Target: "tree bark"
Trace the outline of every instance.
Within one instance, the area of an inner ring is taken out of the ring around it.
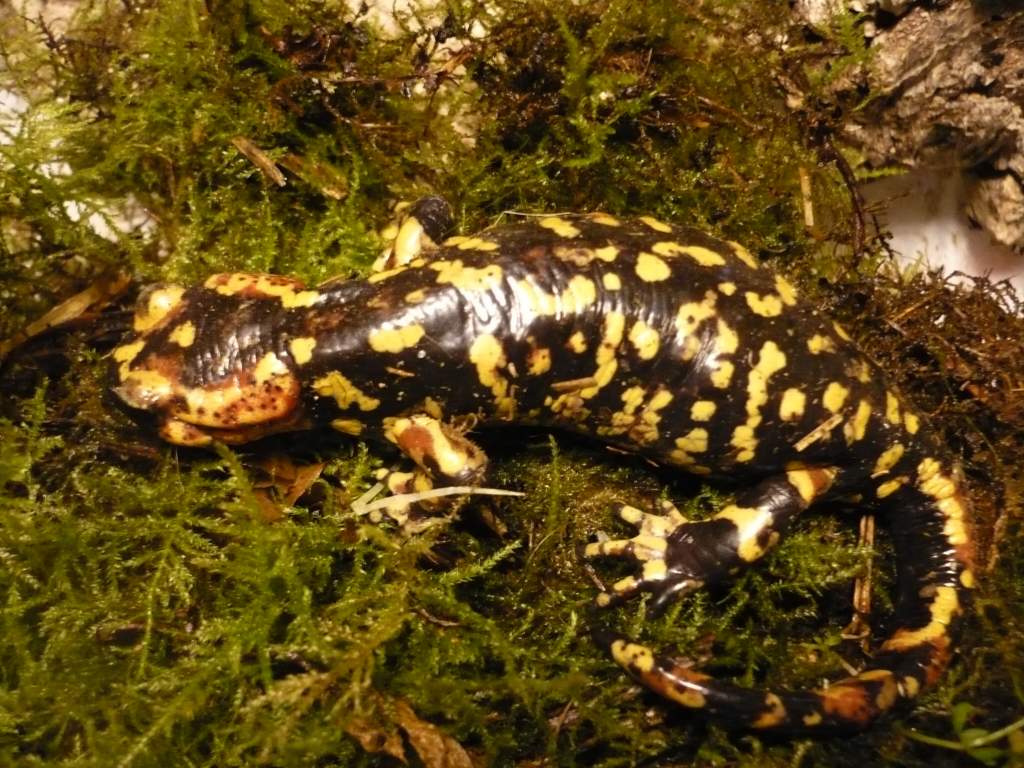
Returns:
[[[850,72],[833,85],[834,96],[843,103],[851,104],[868,92],[868,102],[850,113],[841,138],[861,151],[869,168],[889,165],[963,170],[968,180],[967,214],[998,241],[1024,253],[1024,6],[1014,2],[958,0],[943,3],[908,0],[870,0],[859,7],[836,0],[801,0],[794,7],[804,20],[817,27],[832,13],[862,11],[867,19],[862,27],[873,51],[869,63]]]

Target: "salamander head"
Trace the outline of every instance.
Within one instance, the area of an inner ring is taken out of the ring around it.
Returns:
[[[133,332],[112,352],[114,391],[129,407],[153,413],[161,423],[160,434],[165,440],[180,445],[206,445],[215,440],[231,443],[246,442],[272,433],[301,428],[305,422],[300,396],[300,384],[293,370],[294,362],[285,327],[292,318],[282,294],[286,285],[292,298],[300,292],[290,280],[262,275],[216,275],[203,285],[186,289],[177,285],[158,285],[145,290],[140,296],[133,319]]]

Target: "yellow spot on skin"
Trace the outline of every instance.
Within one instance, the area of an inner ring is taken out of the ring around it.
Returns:
[[[842,339],[848,341],[852,341],[851,336],[837,323],[833,322],[832,326],[836,334]]]
[[[822,714],[818,712],[812,712],[812,713],[805,715],[802,719],[804,726],[813,727],[818,725],[822,722],[823,718]]]
[[[623,667],[641,672],[650,672],[656,667],[653,653],[647,648],[641,645],[620,640],[615,640],[611,646],[611,653],[615,661]]]
[[[384,281],[396,275],[406,272],[408,268],[404,265],[394,268],[376,272],[368,277],[367,281],[372,284]]]
[[[708,444],[708,433],[706,429],[702,428],[694,428],[684,436],[680,437],[675,440],[675,444],[678,449],[688,454],[693,453],[701,453],[706,452]]]
[[[905,449],[903,445],[899,443],[895,443],[880,455],[875,465],[872,477],[888,473],[889,471],[899,460],[903,456]]]
[[[738,243],[731,241],[728,243],[732,247],[735,254],[744,264],[753,269],[759,269],[759,264],[755,258],[745,247]]]
[[[714,401],[704,400],[699,400],[694,402],[691,408],[690,415],[692,420],[698,422],[705,422],[710,420],[716,411],[717,406]]]
[[[507,364],[504,350],[499,340],[493,334],[483,334],[474,341],[469,350],[469,359],[476,367],[480,384],[490,389],[495,398],[497,410],[502,417],[510,419],[514,415],[515,405],[514,399],[508,396],[509,382],[498,370]]]
[[[675,324],[678,336],[685,346],[687,338],[694,337],[701,323],[716,314],[715,307],[717,298],[717,294],[709,290],[701,302],[688,302],[681,305],[677,313]],[[684,359],[691,359],[697,348],[693,348],[689,357],[684,354]]]
[[[855,378],[862,383],[868,383],[872,381],[873,377],[870,365],[864,360],[855,360],[849,367],[848,372],[851,377]]]
[[[481,384],[487,387],[492,387],[501,377],[497,369],[505,365],[505,356],[503,348],[499,340],[493,334],[483,334],[474,341],[470,349],[469,355],[470,361],[476,365],[479,379]]]
[[[146,301],[146,306],[135,313],[133,321],[133,327],[136,332],[144,332],[154,327],[168,315],[180,302],[185,290],[182,286],[173,285],[157,289],[150,292]]]
[[[830,337],[816,334],[808,340],[807,345],[810,352],[815,355],[821,354],[823,352],[835,352],[835,343]]]
[[[194,324],[190,321],[186,322],[176,327],[168,336],[169,340],[175,343],[182,348],[188,348],[194,343],[196,331]]]
[[[567,343],[568,348],[577,353],[580,354],[586,351],[587,347],[586,338],[582,331],[576,331],[569,339]]]
[[[776,275],[775,282],[776,291],[785,305],[792,306],[797,303],[797,292],[794,286],[793,286],[780,275]]]
[[[918,679],[910,675],[906,675],[902,680],[904,690],[906,698],[913,698],[917,696],[920,690],[920,683]]]
[[[609,214],[602,212],[595,212],[590,215],[590,220],[594,222],[605,226],[616,227],[620,226],[620,221]]]
[[[145,340],[140,340],[132,343],[120,346],[114,349],[112,354],[115,361],[122,363],[127,363],[131,361],[135,358],[145,345]]]
[[[272,275],[249,273],[229,273],[214,275],[207,279],[203,286],[220,294],[230,296],[249,291],[261,296],[277,298],[285,309],[312,306],[319,298],[319,293],[314,290],[303,290],[301,283],[293,279]]]
[[[212,437],[195,426],[186,422],[172,418],[163,423],[159,431],[161,437],[166,441],[176,445],[192,447],[201,447],[209,445],[213,441]]]
[[[666,233],[672,232],[672,228],[668,225],[650,216],[640,216],[639,220],[652,229],[659,232]]]
[[[646,390],[640,386],[633,386],[625,390],[620,396],[624,404],[623,412],[628,415],[633,414],[643,401]]]
[[[758,543],[761,533],[771,525],[771,514],[767,510],[730,504],[721,510],[714,518],[728,520],[736,526],[738,543],[737,554],[745,562],[751,562],[755,561],[765,554],[765,549]]]
[[[830,487],[837,473],[834,468],[800,468],[788,468],[787,477],[790,484],[797,490],[804,502],[809,503]]]
[[[746,423],[735,428],[730,444],[737,449],[736,460],[740,462],[753,460],[758,440],[755,435],[756,428],[762,421],[760,410],[768,400],[767,383],[771,376],[786,366],[786,356],[773,341],[766,341],[760,350],[757,364],[750,370],[747,387],[748,397],[746,405],[747,419]]]
[[[734,372],[734,364],[729,361],[721,361],[715,371],[710,374],[709,378],[713,386],[720,389],[728,388],[730,384],[732,376]]]
[[[965,569],[960,575],[960,581],[963,586],[968,589],[972,589],[975,588],[976,584],[973,573],[970,569]]]
[[[405,301],[410,304],[414,304],[421,303],[425,298],[427,292],[423,289],[417,289],[406,294],[404,298]]]
[[[929,457],[923,460],[918,467],[918,486],[921,492],[933,498],[944,519],[943,533],[951,545],[958,546],[967,544],[969,540],[966,525],[966,510],[959,494],[959,486],[955,478],[942,472],[940,464],[934,459]]]
[[[316,346],[316,340],[312,337],[299,337],[291,340],[289,344],[289,349],[293,359],[298,365],[303,365],[309,362],[312,358],[313,351]]]
[[[618,275],[614,273],[604,273],[602,280],[603,287],[608,291],[617,291],[621,289],[621,281]]]
[[[780,404],[779,413],[780,418],[784,421],[794,421],[803,416],[805,407],[806,397],[799,389],[794,388],[790,388],[784,391]]]
[[[645,252],[641,252],[637,257],[635,268],[636,273],[644,282],[658,282],[663,281],[669,278],[671,274],[671,270],[668,264],[662,259],[652,254]]]
[[[429,268],[438,272],[436,282],[440,284],[450,284],[464,291],[481,291],[494,290],[501,285],[503,273],[501,267],[495,264],[488,265],[482,268],[466,267],[461,260],[457,259],[453,261],[443,260],[430,263]]]
[[[946,636],[948,626],[960,611],[960,606],[956,588],[951,586],[937,586],[929,608],[931,619],[925,626],[917,629],[901,629],[896,631],[893,636],[883,643],[882,651],[903,651],[918,647],[925,643],[934,642]]]
[[[686,256],[691,258],[701,266],[721,266],[725,264],[725,260],[722,255],[712,250],[697,245],[684,245],[671,241],[662,241],[654,244],[650,249],[656,254],[669,257],[678,256]]]
[[[561,304],[559,297],[546,292],[529,279],[513,281],[513,289],[517,297],[517,304],[525,310],[528,309],[535,317],[546,317],[556,315],[559,311]]]
[[[908,478],[905,476],[901,476],[885,482],[879,485],[876,492],[876,496],[879,498],[885,498],[895,492],[901,487],[908,482]]]
[[[748,423],[737,426],[734,430],[730,443],[737,450],[737,461],[745,462],[753,459],[755,455],[756,447],[759,441],[755,434],[756,427]]]
[[[268,352],[258,361],[254,369],[253,374],[256,383],[260,385],[268,381],[277,376],[283,375],[288,373],[288,367],[272,352]]]
[[[825,392],[822,398],[822,403],[826,409],[833,413],[839,413],[849,394],[849,389],[836,382],[830,382],[826,388]]]
[[[894,393],[886,391],[886,409],[885,413],[886,419],[890,424],[899,425],[901,421],[900,407],[898,399]]]
[[[941,465],[935,458],[927,457],[919,463],[917,470],[920,482],[927,482],[931,480],[939,474],[941,470]]]
[[[788,715],[781,699],[775,694],[768,692],[765,696],[765,702],[766,710],[757,717],[752,724],[752,728],[767,728],[775,726],[784,721]]]
[[[575,275],[561,294],[555,295],[545,291],[529,279],[512,280],[512,287],[517,299],[517,303],[524,311],[524,315],[527,310],[537,317],[545,317],[577,314],[596,301],[597,289],[593,280],[582,275]]]
[[[430,397],[426,397],[423,402],[421,407],[423,412],[435,419],[439,420],[443,418],[443,410],[440,403],[439,403]]]
[[[866,400],[861,400],[854,415],[844,426],[844,434],[848,443],[850,443],[861,440],[865,435],[872,409],[871,404]]]
[[[764,317],[774,317],[780,315],[782,311],[783,305],[779,297],[773,294],[766,294],[763,296],[751,291],[746,291],[745,296],[748,305],[754,313]]]
[[[720,317],[717,322],[716,350],[721,354],[732,354],[736,352],[739,346],[739,339],[738,334],[725,323]]]
[[[614,377],[618,364],[615,358],[616,352],[624,337],[625,325],[625,317],[623,313],[615,311],[607,312],[604,319],[602,340],[598,346],[595,357],[596,369],[593,375],[594,384],[579,391],[579,398],[588,399],[597,395],[600,389],[607,385]]]
[[[497,250],[499,247],[498,243],[478,237],[468,237],[456,245],[459,250],[477,250],[487,252]]]
[[[582,275],[576,275],[569,282],[563,297],[565,307],[567,312],[578,313],[596,301],[597,291],[594,281]]]
[[[556,245],[551,248],[552,254],[557,258],[579,267],[583,267],[592,263],[597,257],[593,249],[585,247]]]
[[[567,220],[560,217],[553,216],[541,219],[538,223],[540,226],[551,230],[561,237],[568,238],[574,238],[580,234],[580,230]]]
[[[903,418],[906,431],[911,435],[916,434],[920,426],[920,421],[918,416],[911,412],[906,412]]]
[[[731,296],[735,293],[736,289],[735,283],[731,282],[725,282],[718,284],[718,290],[723,294],[727,296]]]
[[[331,421],[330,426],[336,431],[353,436],[358,436],[362,433],[364,426],[362,422],[354,419],[345,419],[339,418]]]
[[[352,382],[338,371],[332,371],[313,381],[313,388],[321,396],[334,398],[340,408],[344,410],[353,405],[357,405],[361,411],[370,411],[376,409],[380,403],[379,399],[366,395]]]
[[[657,440],[659,436],[658,426],[661,420],[660,412],[675,398],[668,390],[660,389],[652,396],[640,414],[636,416],[636,412],[643,403],[646,392],[645,387],[633,386],[622,392],[620,396],[623,402],[623,408],[610,416],[610,424],[598,427],[597,432],[602,435],[621,435],[627,433],[637,444],[646,444]]]
[[[374,330],[369,334],[368,341],[371,348],[377,352],[394,354],[416,345],[425,334],[425,330],[420,324],[413,324],[399,328],[383,328]]]
[[[601,260],[609,263],[615,260],[619,253],[619,249],[613,245],[609,245],[594,250],[594,255]]]
[[[550,370],[552,361],[550,349],[546,348],[539,348],[531,351],[528,356],[527,360],[528,364],[528,373],[531,375],[540,375]]]
[[[662,409],[668,405],[674,398],[673,394],[667,390],[661,389],[651,399],[648,404],[647,408],[652,411],[657,411]]]
[[[667,573],[667,565],[663,559],[657,559],[655,560],[650,560],[644,563],[642,571],[642,578],[646,581],[651,582],[665,580]]]
[[[641,320],[634,324],[629,333],[629,339],[637,351],[637,355],[640,359],[647,360],[653,359],[657,354],[660,344],[660,338],[657,330],[648,325]]]
[[[858,675],[856,679],[881,683],[875,695],[875,707],[883,712],[890,709],[899,697],[899,693],[894,674],[888,670],[879,669],[865,671]]]

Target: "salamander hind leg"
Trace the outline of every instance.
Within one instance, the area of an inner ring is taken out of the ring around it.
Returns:
[[[662,515],[648,514],[626,504],[617,511],[622,519],[640,528],[633,538],[592,543],[583,548],[584,557],[612,556],[633,558],[640,566],[640,574],[619,580],[596,599],[600,607],[612,606],[645,591],[654,596],[648,610],[656,614],[680,596],[715,581],[758,559],[780,540],[791,519],[828,488],[835,476],[835,470],[827,468],[804,469],[800,468],[763,481],[743,494],[708,521],[688,521],[670,504],[663,504]]]

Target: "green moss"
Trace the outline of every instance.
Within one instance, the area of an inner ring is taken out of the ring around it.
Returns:
[[[616,626],[749,684],[815,685],[854,652],[838,635],[848,618],[848,587],[868,556],[842,518],[810,515],[780,549],[730,587],[694,594],[654,622],[644,619],[643,603],[597,617],[588,609],[596,589],[575,549],[595,532],[626,533],[609,513],[617,500],[646,506],[667,495],[694,517],[710,515],[724,496],[562,437],[527,434],[516,452],[491,445],[496,485],[525,491],[523,500],[468,503],[460,519],[408,538],[356,518],[349,509],[383,459],[366,447],[330,440],[288,452],[297,463],[323,462],[319,480],[291,507],[266,465],[281,443],[213,454],[170,450],[110,405],[105,360],[123,304],[76,330],[15,351],[0,383],[0,763],[16,765],[391,765],[388,749],[414,758],[414,715],[455,740],[479,763],[784,765],[934,762],[948,753],[886,724],[857,739],[815,743],[770,742],[718,730],[639,691],[590,642],[590,626]],[[829,125],[831,104],[790,113],[777,85],[782,75],[807,82],[809,105],[839,69],[865,60],[852,17],[810,39],[780,25],[786,4],[731,1],[686,7],[674,2],[488,4],[456,0],[401,19],[390,35],[344,3],[252,0],[122,3],[87,2],[60,36],[19,17],[3,17],[1,85],[24,94],[30,105],[0,144],[0,335],[7,337],[100,275],[124,269],[138,280],[196,280],[218,270],[270,270],[317,281],[366,269],[394,201],[437,192],[452,200],[463,229],[486,225],[509,209],[642,212],[716,231],[796,270],[803,289],[842,316],[928,408],[977,480],[1001,489],[1002,530],[1019,530],[1021,415],[999,399],[965,401],[959,393],[995,374],[968,365],[948,348],[997,350],[1014,332],[995,310],[974,328],[1000,328],[989,340],[972,338],[923,274],[912,285],[875,273],[882,253],[850,254],[850,195],[833,167],[821,164],[808,125]],[[1023,707],[1020,537],[1003,536],[1002,558],[986,580],[966,657],[916,711],[909,725],[942,737],[976,726],[994,732]],[[810,238],[804,230],[800,171],[808,176],[818,228]],[[937,307],[954,342],[936,338],[934,314],[915,319],[915,306]],[[905,339],[879,318],[895,317],[923,352],[907,360]],[[816,62],[839,53],[838,68],[821,72]],[[87,220],[94,213],[111,229],[101,237]],[[1012,349],[999,358],[1000,374],[1013,369]],[[784,31],[794,43],[784,50],[772,43]],[[980,474],[995,455],[1002,474]]]

